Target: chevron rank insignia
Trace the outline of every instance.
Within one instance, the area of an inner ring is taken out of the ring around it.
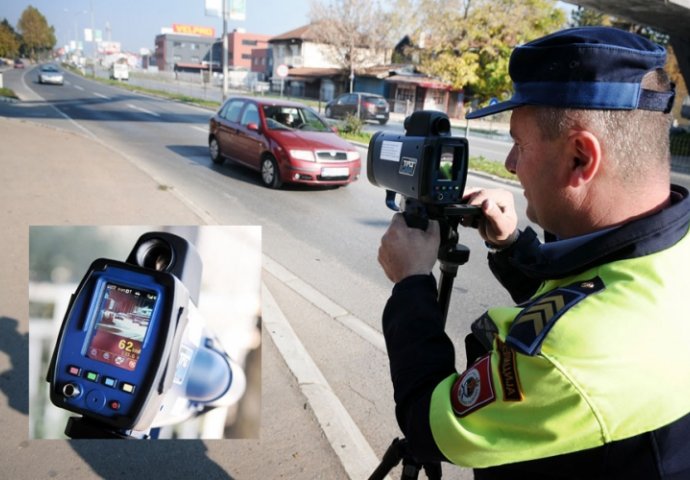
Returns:
[[[603,282],[598,276],[590,280],[580,281],[567,286],[555,289],[535,299],[525,307],[512,323],[505,342],[520,353],[532,356],[539,354],[543,342],[551,328],[562,315],[584,298],[605,288]]]

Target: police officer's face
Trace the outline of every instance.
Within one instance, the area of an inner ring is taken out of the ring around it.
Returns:
[[[537,124],[534,107],[525,106],[513,110],[510,123],[514,144],[506,159],[505,166],[508,170],[516,174],[524,189],[524,194],[528,202],[526,213],[528,218],[550,232],[557,233],[562,230],[558,227],[562,221],[566,200],[563,153],[563,142],[557,140],[553,141],[545,140]]]

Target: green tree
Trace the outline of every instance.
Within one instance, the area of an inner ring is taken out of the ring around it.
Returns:
[[[18,22],[17,27],[22,37],[22,43],[31,59],[35,59],[37,55],[52,49],[56,43],[56,39],[53,27],[48,25],[46,18],[33,6],[28,6],[22,13]]]
[[[509,57],[515,46],[562,28],[566,21],[565,13],[551,0],[420,0],[418,11],[419,27],[415,34],[421,61],[419,68],[424,73],[444,80],[457,89],[463,89],[481,102],[493,97],[505,98],[511,95],[512,84],[508,72]]]
[[[595,26],[611,26],[611,17],[605,13],[589,8],[579,6],[571,12],[571,18],[570,23],[572,27]]]
[[[20,42],[16,33],[13,28],[5,18],[0,24],[0,57],[12,58],[18,55],[20,46]]]

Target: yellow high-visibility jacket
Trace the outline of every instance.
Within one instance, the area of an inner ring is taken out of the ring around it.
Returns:
[[[686,300],[690,295],[690,201],[686,190],[677,187],[673,205],[663,212],[594,237],[574,249],[575,263],[567,255],[545,262],[523,244],[524,252],[500,252],[492,267],[504,284],[523,278],[538,286],[531,296],[515,306],[491,308],[474,323],[468,345],[468,369],[455,373],[452,343],[442,331],[443,323],[434,302],[435,284],[429,277],[411,277],[397,285],[384,313],[384,331],[390,356],[398,420],[419,460],[441,459],[476,469],[477,478],[499,478],[520,473],[564,475],[568,478],[690,478],[690,308]],[[556,277],[553,272],[561,266],[564,275]],[[505,271],[519,267],[513,278]]]

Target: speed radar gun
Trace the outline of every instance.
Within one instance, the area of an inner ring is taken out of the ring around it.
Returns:
[[[93,262],[72,297],[61,327],[47,375],[52,404],[78,414],[68,420],[65,432],[70,438],[155,438],[159,428],[182,421],[217,407],[230,405],[240,399],[245,387],[245,373],[230,358],[210,331],[196,308],[201,283],[202,261],[194,246],[181,237],[166,232],[150,232],[140,237],[125,262],[100,258]]]
[[[372,136],[369,146],[367,164],[367,175],[372,184],[386,189],[386,205],[393,210],[402,212],[408,227],[426,230],[429,220],[438,220],[441,231],[441,242],[438,254],[441,273],[437,300],[442,309],[444,321],[447,316],[453,282],[459,265],[466,263],[469,258],[469,248],[459,244],[457,228],[461,222],[473,223],[481,213],[481,208],[462,204],[468,168],[468,141],[464,138],[451,136],[451,126],[448,117],[444,113],[433,111],[418,111],[405,119],[405,135],[382,132],[378,132]],[[416,479],[422,467],[429,479],[441,478],[441,467],[439,463],[423,464],[417,461],[409,450],[407,440],[396,438],[386,452],[380,465],[370,476],[370,480],[384,479],[389,472],[402,461],[403,465],[402,479]]]
[[[386,204],[390,209],[403,211],[408,226],[425,229],[429,218],[445,222],[449,219],[478,214],[478,208],[461,204],[468,170],[468,143],[466,138],[451,136],[450,121],[444,113],[433,111],[417,111],[405,119],[405,135],[382,132],[375,133],[370,140],[367,163],[367,175],[372,184],[386,189]],[[395,202],[400,196],[401,202]]]

